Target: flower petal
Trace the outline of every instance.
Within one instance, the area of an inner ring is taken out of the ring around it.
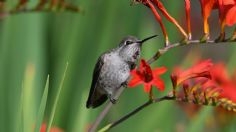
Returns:
[[[130,87],[135,87],[143,82],[141,79],[141,78],[138,77],[134,78],[136,77],[132,78],[128,84],[128,87],[132,88]]]
[[[130,74],[133,75],[137,75],[137,71],[138,70],[134,69],[132,70],[131,70]]]
[[[186,39],[188,37],[185,31],[184,30],[179,24],[167,11],[163,5],[159,0],[153,0],[155,4],[157,7],[167,19],[168,20],[174,24],[178,29],[185,37]]]
[[[182,72],[172,73],[173,77],[175,77],[171,80],[174,81],[174,84],[178,85],[184,81],[190,79],[198,77],[202,77],[211,78],[210,71],[213,65],[211,61],[212,60],[204,60],[206,61],[201,61],[201,62]]]
[[[226,24],[229,26],[233,26],[236,22],[236,5],[234,6],[227,12],[226,19]]]
[[[158,21],[160,25],[164,36],[167,42],[168,40],[169,42],[167,32],[164,25],[162,21],[162,19],[159,14],[156,10],[153,4],[148,0],[147,0],[147,4],[150,8],[154,15],[156,20]]]
[[[156,87],[161,91],[162,91],[166,88],[165,87],[164,81],[159,78],[155,78],[152,83],[155,87]]]
[[[189,39],[191,39],[191,24],[190,17],[190,11],[191,7],[190,0],[185,0],[185,7],[186,19],[187,23],[188,35],[190,35],[189,37],[190,37]]]
[[[156,76],[154,75],[159,75],[164,74],[167,70],[167,68],[165,67],[159,67],[161,68],[155,68],[153,71],[153,75]]]

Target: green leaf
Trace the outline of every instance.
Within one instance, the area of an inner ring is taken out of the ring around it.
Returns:
[[[45,110],[47,102],[48,93],[49,85],[49,76],[48,74],[47,79],[44,90],[40,105],[38,113],[36,125],[35,130],[35,132],[39,132],[41,127],[41,125],[43,121]]]
[[[61,91],[61,89],[62,89],[66,74],[68,66],[68,62],[66,65],[66,66],[62,79],[60,83],[60,85],[55,98],[52,109],[49,119],[49,122],[48,123],[46,132],[49,132],[54,118],[55,113],[57,106],[57,105]]]
[[[82,93],[82,95],[80,101],[80,103],[79,101],[77,107],[79,108],[75,110],[78,110],[74,112],[74,116],[75,120],[74,119],[73,124],[70,125],[72,126],[68,126],[71,128],[68,131],[76,132],[83,131],[87,128],[86,127],[88,120],[90,116],[91,115],[86,107],[85,108],[84,101],[85,103],[87,99],[87,95],[88,91],[86,90],[85,89]]]

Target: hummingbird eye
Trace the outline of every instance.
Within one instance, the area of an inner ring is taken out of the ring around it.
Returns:
[[[125,42],[125,45],[128,45],[134,43],[132,41],[128,40]]]

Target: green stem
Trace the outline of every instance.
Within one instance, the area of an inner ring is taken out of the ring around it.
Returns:
[[[163,96],[165,97],[158,98],[152,99],[154,100],[149,100],[145,103],[142,105],[138,107],[134,110],[121,118],[116,121],[114,121],[114,122],[107,125],[98,131],[100,132],[104,132],[114,127],[128,119],[132,116],[136,114],[140,111],[147,107],[148,106],[154,103],[156,103],[166,100],[173,100],[176,98],[168,96]]]

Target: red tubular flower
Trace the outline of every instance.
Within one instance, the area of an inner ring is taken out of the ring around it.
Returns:
[[[153,85],[161,91],[163,91],[165,88],[164,82],[161,80],[159,76],[162,74],[163,74],[168,70],[164,67],[159,68],[155,68],[153,71],[151,68],[146,62],[146,61],[142,59],[140,64],[140,68],[139,69],[135,69],[131,71],[131,74],[133,78],[130,81],[128,85],[130,87],[134,87],[140,84],[144,84],[144,91],[149,93],[151,89],[152,84]]]
[[[229,10],[226,16],[226,24],[229,26],[233,26],[236,22],[236,4],[234,4],[234,6],[230,9]]]
[[[225,36],[225,25],[227,25],[231,26],[235,24],[236,22],[236,17],[235,19],[236,11],[236,4],[234,0],[217,0],[218,2],[218,6],[220,23],[221,29],[221,34],[220,36],[223,40]]]
[[[197,104],[216,104],[228,110],[232,110],[236,112],[236,84],[235,79],[236,73],[231,77],[229,77],[225,66],[223,63],[219,63],[213,66],[211,62],[212,61],[208,60],[206,61],[202,61],[202,62],[183,72],[182,73],[179,69],[175,74],[172,75],[172,82],[174,86],[174,89],[173,94],[179,98],[185,100],[196,103]],[[182,89],[177,94],[175,89],[181,82]]]
[[[168,20],[173,23],[184,36],[186,38],[188,38],[188,36],[184,30],[179,24],[167,11],[163,5],[159,0],[136,0],[136,2],[139,2],[149,7],[152,11],[156,19],[159,23],[162,29],[163,34],[165,38],[165,41],[166,47],[169,43],[169,41],[167,33],[161,18],[157,11],[155,7],[156,6],[163,14],[167,19]],[[155,6],[154,6],[153,4],[154,2]]]
[[[149,6],[154,15],[156,19],[159,23],[161,27],[163,34],[165,38],[165,41],[166,47],[169,43],[169,39],[165,28],[161,18],[157,11],[156,10],[153,4],[148,0],[142,0],[142,3],[148,6],[148,8]]]
[[[225,84],[229,82],[230,80],[230,78],[226,70],[226,67],[224,63],[217,63],[219,64],[215,64],[212,68],[210,72],[211,72],[212,79],[216,82],[221,85],[221,84]]]
[[[236,103],[236,85],[232,83],[230,83],[221,85],[220,86],[223,90],[221,94],[220,93],[219,98],[227,98],[229,100],[234,101],[232,102]]]
[[[188,36],[185,32],[184,30],[174,18],[170,15],[169,14],[161,2],[158,0],[153,0],[151,1],[155,1],[154,2],[158,9],[160,9],[160,10],[167,19],[168,20],[174,24],[175,25],[176,25],[179,30],[184,36],[186,38],[188,38]]]
[[[212,80],[216,83],[215,84],[223,90],[222,92],[219,96],[219,98],[225,98],[229,99],[234,102],[236,102],[236,83],[234,79],[234,74],[231,79],[226,69],[226,67],[223,63],[219,63],[219,64],[214,65],[211,71]]]
[[[185,0],[185,6],[186,18],[187,24],[188,34],[188,38],[190,41],[192,37],[191,34],[191,27],[190,14],[191,5],[190,4],[190,0]]]
[[[209,30],[208,17],[209,17],[212,10],[214,8],[218,5],[217,4],[216,0],[199,0],[201,5],[202,14],[204,23],[204,30],[205,38],[208,39],[209,35]]]
[[[179,71],[176,72],[176,71],[171,75],[171,79],[174,87],[178,86],[180,84],[186,80],[193,78],[200,77],[204,77],[209,78],[211,77],[210,72],[210,70],[213,65],[211,61],[212,60],[206,60],[204,61],[203,61],[184,71],[183,72]]]

